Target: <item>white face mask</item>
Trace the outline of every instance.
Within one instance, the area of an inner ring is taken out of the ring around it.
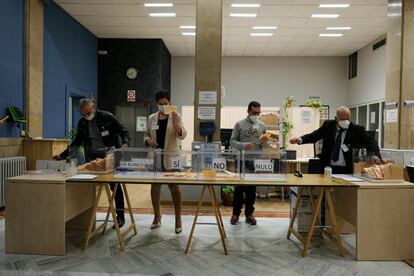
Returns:
[[[163,113],[165,109],[165,105],[158,105],[158,110]]]
[[[338,123],[339,127],[343,129],[347,129],[349,127],[350,123],[350,121],[348,120],[342,120],[338,121]]]
[[[249,118],[255,125],[258,121],[258,117],[260,116],[255,115],[251,115],[250,114]]]
[[[95,113],[93,113],[87,117],[83,117],[87,120],[90,121],[94,119],[95,117]]]

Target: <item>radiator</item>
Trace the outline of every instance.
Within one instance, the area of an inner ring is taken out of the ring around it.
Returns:
[[[5,180],[8,178],[18,176],[24,174],[26,170],[26,157],[22,157],[20,156],[18,157],[0,158],[0,207],[4,207],[5,205],[4,196],[4,192]]]

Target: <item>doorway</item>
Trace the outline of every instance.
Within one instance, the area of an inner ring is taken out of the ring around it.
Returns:
[[[130,142],[129,147],[135,147],[140,148],[144,147],[143,140],[145,131],[146,121],[149,115],[149,106],[142,104],[139,105],[137,104],[133,106],[116,106],[115,112],[118,119],[124,126],[128,130],[130,137]]]

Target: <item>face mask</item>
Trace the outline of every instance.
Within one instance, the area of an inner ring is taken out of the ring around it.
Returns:
[[[94,119],[95,117],[95,113],[93,113],[87,117],[83,117],[87,120],[90,121]]]
[[[347,129],[349,127],[350,123],[350,121],[348,120],[342,120],[338,121],[338,123],[339,127],[343,129]]]
[[[158,110],[163,113],[165,109],[165,105],[158,105]]]
[[[250,115],[249,118],[253,123],[257,123],[258,121],[258,116],[256,115]]]

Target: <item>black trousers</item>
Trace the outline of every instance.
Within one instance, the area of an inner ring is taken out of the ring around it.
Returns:
[[[255,209],[254,206],[256,195],[256,186],[236,186],[235,188],[233,200],[233,215],[237,215],[238,217],[241,213],[241,210],[243,206],[243,200],[245,204],[245,215],[246,217],[252,215]]]
[[[123,190],[121,184],[122,183],[118,183],[117,192],[116,190],[115,199],[115,204],[117,217],[122,218],[124,218],[124,197]],[[89,153],[86,157],[86,161],[89,162],[98,158],[105,158],[105,154],[91,154]],[[112,183],[110,185],[112,192],[113,190],[115,185],[116,184]]]

